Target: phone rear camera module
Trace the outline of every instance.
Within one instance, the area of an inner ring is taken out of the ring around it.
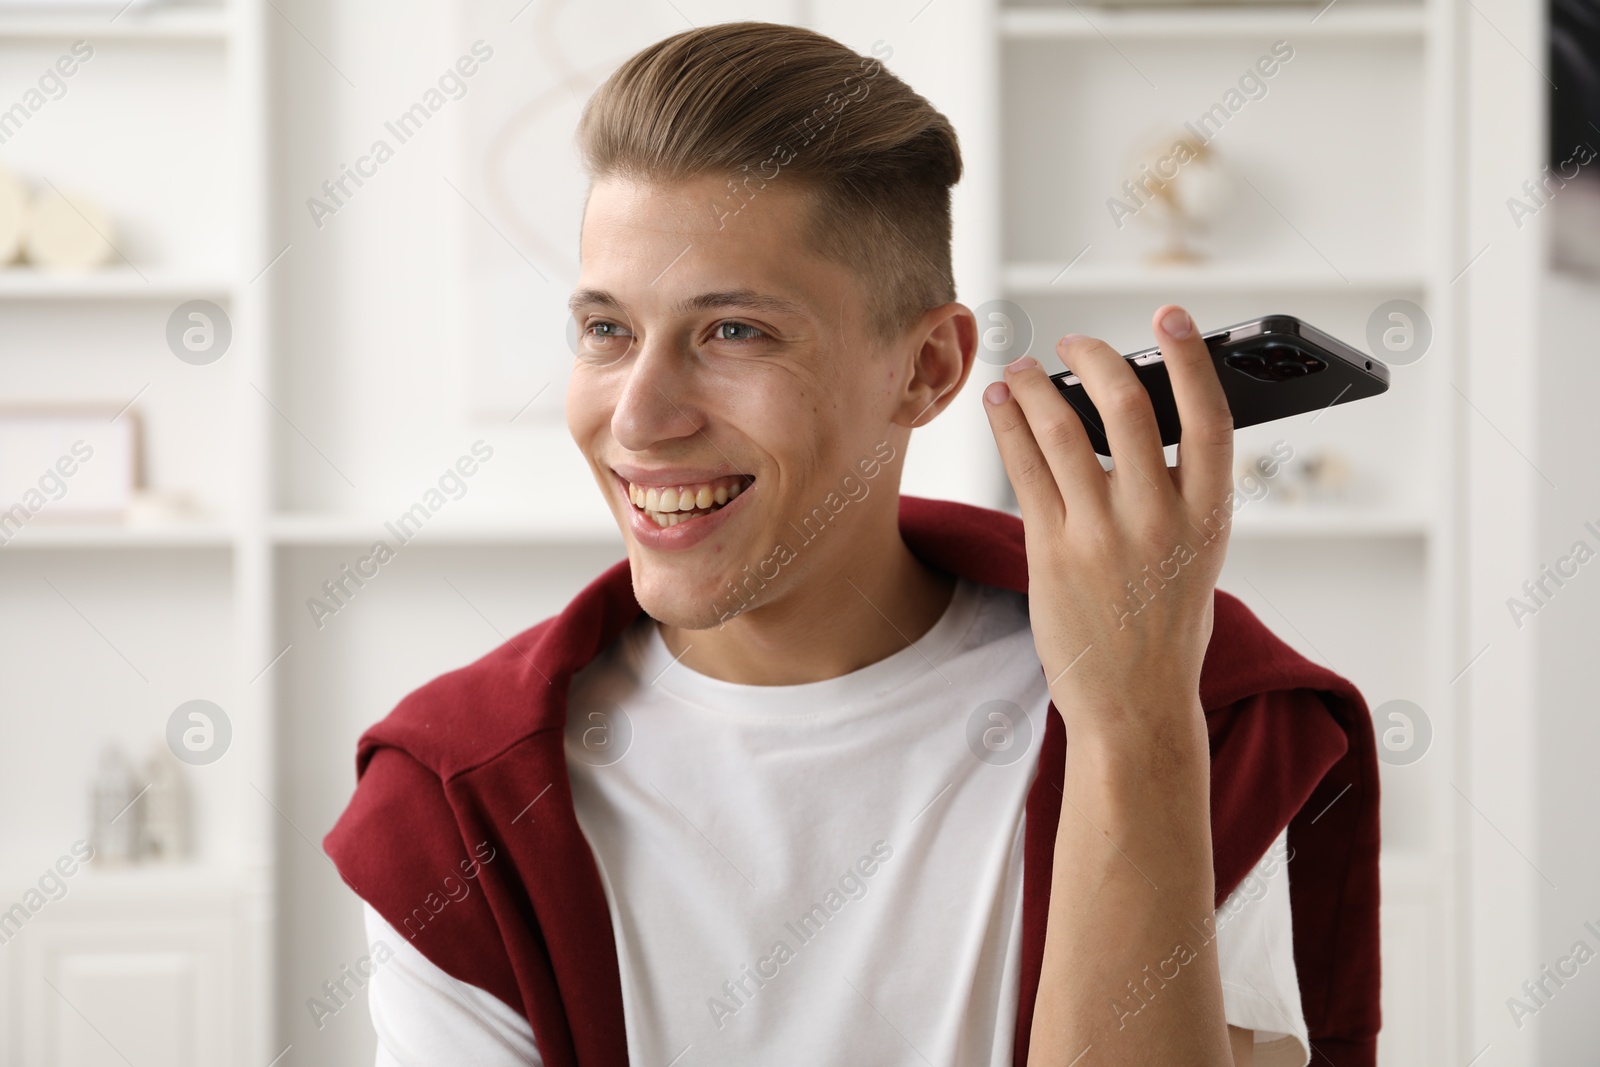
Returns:
[[[1328,364],[1306,350],[1289,345],[1270,341],[1241,348],[1225,356],[1224,363],[1261,381],[1274,382],[1303,377],[1325,369]]]
[[[1265,357],[1260,352],[1245,351],[1229,355],[1226,359],[1228,364],[1242,370],[1251,371],[1263,370],[1267,364]]]

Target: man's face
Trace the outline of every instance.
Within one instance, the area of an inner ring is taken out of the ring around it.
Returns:
[[[884,348],[865,327],[865,309],[852,274],[804,248],[800,235],[802,203],[794,190],[770,184],[719,227],[719,214],[739,206],[718,178],[663,187],[607,178],[591,190],[582,231],[582,269],[574,300],[578,350],[566,403],[567,422],[625,534],[636,597],[648,614],[668,624],[693,630],[713,626],[744,603],[727,589],[759,571],[767,581],[758,602],[767,603],[800,589],[807,574],[828,574],[851,551],[852,529],[879,507],[895,507],[907,425],[897,425],[913,345]],[[809,545],[798,525],[831,494],[851,500]],[[773,558],[779,542],[794,548],[792,559]],[[658,489],[637,506],[634,490]],[[679,519],[663,527],[654,515]]]

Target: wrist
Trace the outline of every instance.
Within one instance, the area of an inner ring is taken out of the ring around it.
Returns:
[[[1209,747],[1202,722],[1196,738],[1184,730],[1113,734],[1095,733],[1083,738],[1068,733],[1061,798],[1063,820],[1080,821],[1123,851],[1122,862],[1132,857],[1140,869],[1148,869],[1155,854],[1163,856],[1156,864],[1191,861],[1208,869],[1211,850],[1210,802],[1211,770]],[[1058,834],[1055,847],[1056,862],[1083,863],[1070,834]]]
[[[1152,802],[1198,800],[1209,809],[1210,754],[1208,739],[1202,722],[1194,725],[1162,729],[1149,728],[1117,732],[1067,733],[1067,780],[1084,793],[1100,795],[1112,802],[1125,799],[1147,809]]]
[[[1153,752],[1174,761],[1193,757],[1209,764],[1209,739],[1205,725],[1205,711],[1196,688],[1167,688],[1144,694],[1122,694],[1108,698],[1073,691],[1059,692],[1052,690],[1052,702],[1063,720],[1069,745],[1078,745],[1081,750],[1092,749],[1108,761],[1124,755],[1146,757]]]

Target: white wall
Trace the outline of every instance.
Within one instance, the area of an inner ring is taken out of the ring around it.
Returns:
[[[1538,756],[1539,862],[1559,888],[1541,887],[1537,953],[1541,965],[1569,954],[1579,939],[1600,950],[1600,939],[1584,928],[1587,921],[1600,928],[1600,829],[1596,820],[1596,768],[1600,755],[1600,663],[1594,652],[1600,633],[1600,565],[1589,563],[1526,624],[1525,634],[1538,647],[1537,674],[1541,690]],[[1600,278],[1551,273],[1544,278],[1538,460],[1558,488],[1542,485],[1538,517],[1538,559],[1545,563],[1568,553],[1577,539],[1600,549],[1600,538],[1583,526],[1586,521],[1600,528],[1600,472],[1593,432],[1596,396],[1600,396],[1600,371],[1594,328],[1600,309]],[[1591,964],[1562,989],[1525,1025],[1540,1030],[1541,1063],[1554,1067],[1590,1065],[1600,1044],[1600,975]]]

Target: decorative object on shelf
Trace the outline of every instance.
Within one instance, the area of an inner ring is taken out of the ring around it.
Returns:
[[[1330,449],[1317,450],[1289,462],[1289,474],[1293,484],[1299,488],[1305,501],[1314,504],[1339,504],[1348,501],[1352,482],[1352,467],[1342,452]]]
[[[100,866],[120,866],[137,862],[139,855],[139,840],[138,813],[132,810],[143,786],[137,782],[132,768],[120,745],[112,743],[104,747],[93,782],[91,805],[91,842],[94,852],[93,863]]]
[[[105,265],[113,256],[112,223],[108,214],[86,195],[75,193],[71,197],[52,189],[37,195],[27,210],[23,242],[28,263],[42,270],[69,273],[80,273]]]
[[[139,422],[135,411],[106,406],[79,407],[20,407],[0,409],[0,543],[4,543],[30,523],[57,520],[123,520],[140,479]]]
[[[144,767],[144,775],[149,787],[136,808],[140,815],[138,823],[139,861],[146,863],[176,862],[185,858],[188,852],[189,833],[187,796],[179,764],[165,744],[159,743],[153,746]]]
[[[5,266],[15,261],[20,253],[28,205],[28,192],[26,186],[12,173],[0,167],[0,266]]]
[[[181,491],[141,488],[133,491],[124,514],[124,520],[128,526],[167,526],[198,521],[205,516],[192,495]]]
[[[1236,466],[1236,477],[1241,480],[1257,477],[1257,472],[1274,467],[1277,473],[1267,481],[1271,490],[1261,498],[1267,503],[1282,506],[1310,506],[1348,504],[1353,480],[1351,465],[1342,452],[1325,448],[1295,454],[1286,460],[1269,453],[1239,456]]]
[[[131,764],[121,745],[114,742],[104,746],[92,786],[91,809],[91,839],[94,864],[107,867],[178,862],[188,857],[190,830],[188,797],[179,763],[163,742],[154,743],[145,762],[137,768]]]
[[[1236,199],[1237,179],[1212,147],[1188,129],[1174,128],[1149,136],[1136,146],[1128,158],[1127,178],[1108,206],[1118,224],[1129,215],[1161,231],[1166,244],[1147,258],[1154,265],[1193,264],[1206,261],[1206,255],[1189,244],[1193,233],[1206,231],[1225,215]]]

